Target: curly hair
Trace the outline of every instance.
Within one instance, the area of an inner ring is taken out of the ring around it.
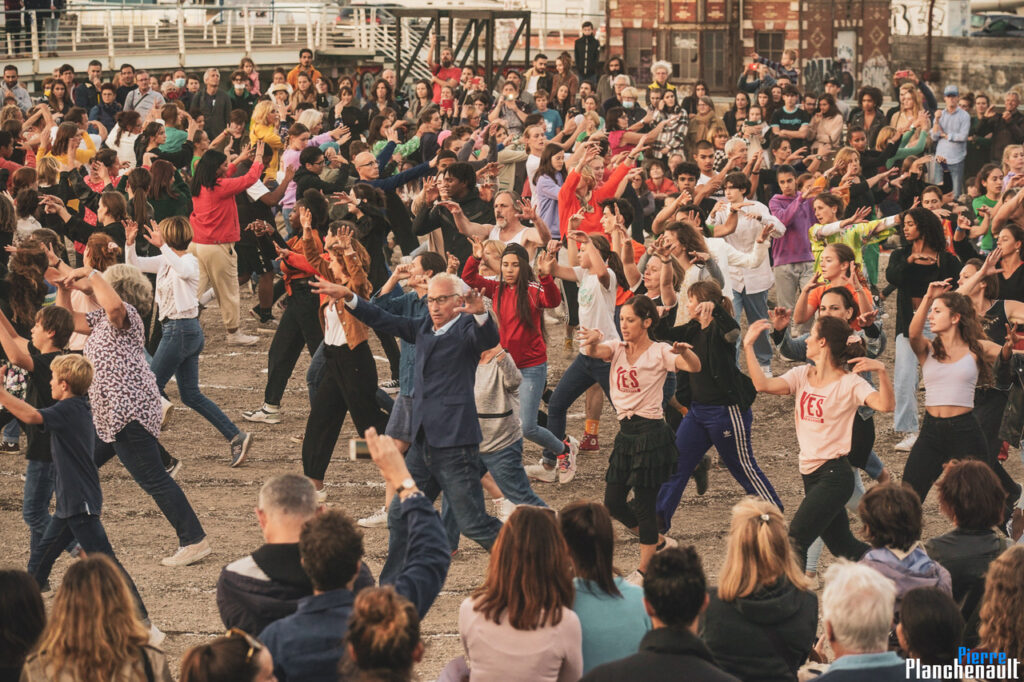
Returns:
[[[1008,657],[1024,659],[1024,581],[1020,580],[1024,572],[1024,545],[1014,545],[990,564],[986,577],[984,594],[980,610],[979,645],[983,651],[1005,652]]]
[[[104,278],[124,302],[134,307],[143,319],[147,318],[152,309],[153,301],[153,289],[149,281],[138,268],[131,265],[121,263],[110,266],[104,273]]]
[[[949,310],[951,315],[959,315],[959,320],[956,325],[958,331],[976,360],[978,371],[978,385],[982,386],[992,384],[992,374],[980,342],[987,338],[979,321],[970,299],[956,292],[947,292],[934,299],[944,303]],[[949,358],[940,336],[936,335],[932,342],[932,352],[936,360],[942,362]]]
[[[14,321],[29,327],[33,324],[36,312],[43,304],[48,288],[45,279],[45,274],[49,266],[48,258],[39,241],[33,238],[28,238],[22,242],[17,251],[11,253],[8,264],[8,281],[10,285],[9,301]]]

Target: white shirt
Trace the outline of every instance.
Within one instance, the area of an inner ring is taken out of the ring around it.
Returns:
[[[608,270],[609,282],[608,287],[602,286],[600,279],[585,268],[577,266],[573,268],[579,287],[578,293],[579,313],[579,327],[589,329],[596,329],[602,332],[604,342],[621,340],[614,324],[616,289],[616,277],[612,271]],[[580,353],[586,355],[585,348],[581,346]]]
[[[526,158],[525,166],[527,174],[527,180],[530,190],[532,205],[536,207],[539,202],[539,198],[536,192],[536,186],[534,182],[534,177],[540,165],[541,157],[531,154]]]
[[[136,157],[134,149],[135,140],[138,138],[138,134],[127,132],[121,135],[120,144],[115,144],[118,132],[120,131],[119,125],[115,125],[108,135],[106,142],[107,147],[116,150],[118,159],[122,163],[128,162],[130,168],[136,167]]]
[[[324,314],[325,325],[324,342],[326,346],[339,347],[346,345],[347,341],[347,337],[342,323],[337,310],[336,303],[332,301],[325,309]]]
[[[143,272],[157,274],[156,299],[159,319],[190,319],[198,316],[199,261],[191,252],[179,257],[166,243],[160,249],[161,255],[152,257],[138,257],[134,243],[126,248],[126,263],[139,268]]]
[[[772,223],[776,237],[785,233],[785,227],[776,217],[772,216],[767,207],[757,201],[739,210],[737,229],[723,239],[737,250],[748,254],[753,252],[757,238],[760,234],[764,224]],[[729,270],[732,290],[750,294],[759,293],[770,289],[774,281],[773,274],[770,265],[767,261],[761,261],[759,265],[752,267],[745,267],[729,264]],[[725,207],[710,217],[709,224],[714,225],[723,225],[729,217],[729,209]]]

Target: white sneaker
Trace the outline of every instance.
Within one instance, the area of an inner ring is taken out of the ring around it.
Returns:
[[[162,559],[160,564],[170,567],[181,567],[190,565],[199,561],[212,553],[212,549],[206,537],[197,543],[182,547],[172,556]]]
[[[894,449],[899,452],[909,452],[915,444],[918,437],[918,433],[911,433],[898,443],[896,445]]]
[[[148,643],[150,647],[159,648],[161,644],[162,644],[166,637],[165,633],[159,630],[155,625],[151,624],[149,630],[149,639]]]
[[[503,497],[492,500],[494,507],[494,516],[505,523],[516,508],[516,505],[507,499]]]
[[[162,396],[161,397],[161,406],[162,412],[161,431],[165,428],[168,421],[168,417],[172,404],[169,400]]]
[[[259,338],[255,336],[245,334],[239,330],[237,330],[233,333],[227,334],[227,343],[231,345],[248,346],[255,345],[259,340]]]
[[[678,541],[671,537],[666,535],[662,536],[662,541],[656,548],[656,552],[661,552],[667,549],[678,547],[679,545]]]
[[[559,484],[567,484],[573,480],[577,471],[577,457],[579,449],[579,443],[574,437],[570,436],[566,439],[570,451],[559,456],[557,465]]]
[[[644,576],[639,570],[635,570],[625,578],[625,581],[630,584],[643,587],[644,582]]]
[[[384,506],[376,512],[368,517],[362,518],[357,521],[358,525],[365,528],[379,528],[387,526],[388,512],[388,506]]]
[[[548,469],[543,465],[542,460],[536,464],[524,466],[524,469],[529,478],[536,481],[547,483],[552,483],[556,482],[558,478],[558,474],[555,468]]]
[[[256,410],[243,411],[243,416],[247,421],[256,422],[271,424],[277,424],[281,422],[281,412],[279,408],[272,407],[265,404]]]
[[[761,365],[761,369],[765,377],[769,378],[773,377],[772,369],[770,365]]]
[[[326,487],[316,491],[316,500],[318,504],[325,504],[327,500],[327,496]]]

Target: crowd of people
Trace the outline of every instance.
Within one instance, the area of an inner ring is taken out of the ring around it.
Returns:
[[[486,574],[457,611],[463,654],[444,667],[440,680],[792,680],[819,671],[823,680],[904,680],[905,659],[944,666],[966,649],[1024,659],[1023,496],[1002,463],[1024,435],[1024,211],[1024,118],[1018,93],[972,93],[944,83],[941,100],[913,71],[897,71],[889,93],[867,85],[848,103],[830,79],[822,92],[803,90],[796,53],[752,57],[728,105],[715,104],[705,83],[673,83],[673,64],[656,61],[646,82],[633,82],[621,57],[605,54],[587,21],[572,53],[537,54],[523,74],[511,69],[493,84],[430,36],[430,79],[402,85],[389,68],[363,93],[352,76],[326,77],[307,48],[294,68],[266,73],[244,58],[222,90],[220,71],[149,73],[125,64],[106,81],[101,63],[61,66],[34,97],[8,64],[0,88],[0,264],[3,451],[26,457],[23,505],[30,555],[26,571],[0,571],[0,673],[20,680],[170,680],[162,634],[104,530],[99,468],[116,456],[174,529],[179,543],[160,563],[181,568],[209,557],[213,545],[176,476],[183,464],[159,443],[170,406],[166,384],[226,440],[223,466],[241,467],[256,446],[244,423],[281,424],[285,388],[305,347],[310,357],[306,416],[300,472],[283,472],[262,485],[255,509],[266,544],[221,571],[215,600],[228,634],[187,651],[180,664],[182,682],[414,679],[424,650],[419,624],[440,592],[462,535],[491,553]],[[670,536],[689,479],[705,494],[712,448],[746,495],[734,507],[718,583],[710,586],[698,552]],[[270,334],[263,403],[232,418],[200,390],[204,312],[206,330],[222,325],[228,345],[253,346]],[[758,393],[794,396],[795,464],[805,494],[785,501],[757,462],[752,441]],[[356,520],[328,501],[329,467],[348,414],[387,491],[376,514]],[[604,470],[604,498],[550,509],[545,492],[572,487],[580,466]],[[900,472],[876,446],[875,412],[891,413],[907,463]],[[363,530],[386,527],[389,553],[376,577],[363,560]],[[922,504],[933,486],[950,532],[923,539]],[[615,521],[639,541],[636,564],[615,570]],[[598,438],[605,397],[618,420],[613,444]],[[568,433],[567,412],[583,397],[584,432]],[[816,578],[823,546],[834,555],[819,601]],[[572,355],[562,373],[550,365],[552,344]],[[73,560],[56,587],[50,571],[66,552]],[[381,347],[389,369],[379,377],[370,343]],[[891,335],[895,363],[881,359]],[[40,595],[55,593],[48,616]]]

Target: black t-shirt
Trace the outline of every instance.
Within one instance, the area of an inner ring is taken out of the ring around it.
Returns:
[[[771,118],[770,122],[772,126],[779,126],[780,130],[794,131],[798,131],[802,125],[810,123],[810,115],[799,106],[794,112],[787,112],[783,106],[774,112]]]
[[[55,402],[52,396],[50,382],[52,375],[50,367],[53,360],[62,354],[58,351],[47,353],[39,353],[30,343],[29,350],[33,363],[33,371],[29,374],[26,385],[26,403],[38,409],[52,406]],[[30,460],[47,462],[51,461],[51,445],[49,433],[43,430],[42,425],[32,424],[22,424],[27,440],[26,458]]]
[[[43,419],[43,428],[51,435],[51,447],[55,472],[56,516],[62,518],[82,514],[99,515],[102,505],[102,498],[97,467],[93,459],[94,439],[94,429],[90,406],[87,397],[75,396],[55,402],[52,406],[40,409]]]
[[[1024,264],[1017,267],[1009,277],[1000,274],[999,289],[1000,298],[1007,300],[1020,301],[1024,302]]]

